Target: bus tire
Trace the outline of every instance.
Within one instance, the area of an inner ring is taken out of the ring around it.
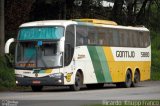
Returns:
[[[80,90],[83,83],[83,79],[81,74],[82,73],[78,72],[76,74],[75,80],[75,84],[71,85],[70,84],[70,89],[73,91],[79,91]]]
[[[132,75],[130,70],[128,70],[126,74],[125,81],[123,84],[124,87],[127,88],[131,87],[132,81]]]
[[[116,82],[116,87],[119,88],[123,88],[123,83],[121,82],[117,83]]]
[[[133,81],[131,86],[133,87],[137,87],[139,85],[140,79],[140,73],[137,71],[135,71],[134,76],[134,81]]]
[[[37,92],[42,91],[43,87],[44,86],[31,86],[32,90],[32,91]]]
[[[99,89],[104,87],[104,83],[100,83],[98,84],[86,84],[86,87],[89,89]]]

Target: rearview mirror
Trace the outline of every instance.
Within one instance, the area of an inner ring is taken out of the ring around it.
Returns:
[[[7,41],[5,44],[5,54],[8,54],[9,52],[10,47],[11,43],[15,42],[15,39],[13,38],[11,38],[8,40]]]

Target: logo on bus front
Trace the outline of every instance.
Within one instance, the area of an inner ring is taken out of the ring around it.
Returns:
[[[35,73],[35,77],[38,77],[38,73]]]
[[[67,73],[67,75],[65,77],[67,82],[70,82],[71,81],[71,77],[73,73]]]

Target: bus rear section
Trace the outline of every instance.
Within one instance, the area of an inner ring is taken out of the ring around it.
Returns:
[[[142,81],[149,80],[150,78],[151,60],[151,51],[150,34],[148,29],[144,27],[135,27],[121,26],[117,25],[114,23],[107,22],[103,24],[99,22],[97,24],[95,19],[92,23],[90,19],[88,24],[82,20],[78,20],[79,24],[77,25],[76,26],[76,41],[77,55],[78,53],[81,57],[83,57],[78,60],[79,62],[80,60],[79,65],[77,61],[78,66],[82,67],[82,69],[84,73],[84,82],[87,86],[89,88],[97,88],[101,87],[105,83],[112,83],[117,85],[117,87],[125,87],[138,86],[139,82]],[[86,64],[82,64],[82,60],[84,63]],[[93,77],[88,77],[91,76]]]

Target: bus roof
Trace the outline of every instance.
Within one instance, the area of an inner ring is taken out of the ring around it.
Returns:
[[[99,20],[95,19],[74,19],[72,20],[53,20],[37,21],[25,23],[20,26],[20,28],[23,27],[28,27],[43,26],[63,26],[65,27],[72,24],[77,25],[93,26],[104,27],[118,29],[123,29],[134,30],[145,31],[149,31],[148,29],[144,27],[140,27],[126,26],[116,25],[118,24],[112,21]]]
[[[76,22],[69,20],[46,20],[42,21],[37,21],[25,23],[20,26],[21,27],[28,27],[41,26],[66,26],[72,24],[76,24]]]
[[[73,21],[80,22],[87,22],[95,24],[99,24],[110,25],[119,25],[117,23],[113,21],[106,20],[92,19],[73,19]]]
[[[150,31],[148,29],[143,26],[134,27],[132,26],[122,26],[117,24],[116,22],[112,21],[105,20],[93,19],[89,19],[85,18],[87,19],[73,19],[73,21],[75,21],[80,25],[96,26],[104,27],[118,29],[124,29],[133,30],[146,31]]]

